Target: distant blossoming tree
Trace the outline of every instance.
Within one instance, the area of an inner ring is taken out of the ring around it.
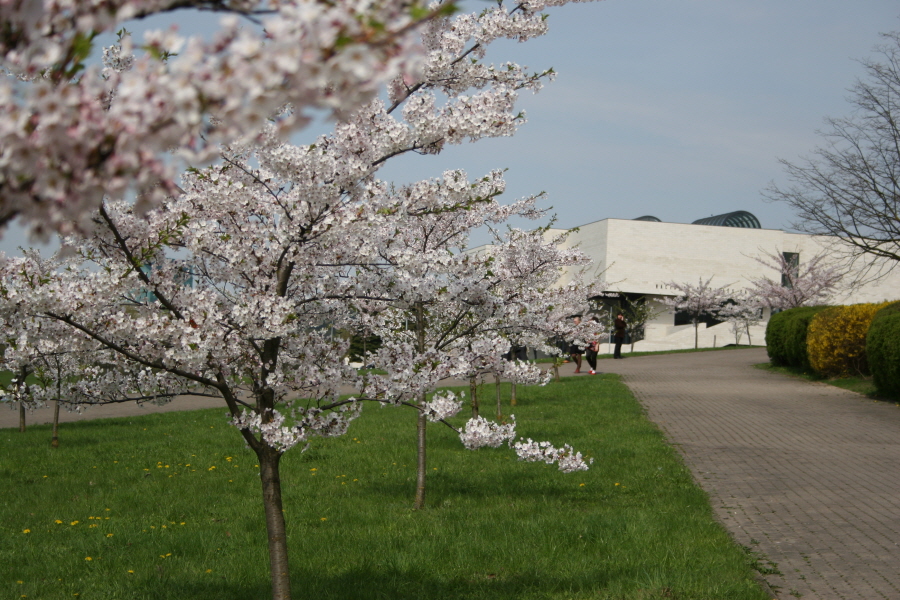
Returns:
[[[782,310],[825,303],[838,289],[844,277],[844,271],[822,252],[803,262],[799,261],[799,255],[790,253],[764,252],[762,257],[755,257],[756,261],[776,273],[774,277],[764,276],[750,280],[749,294],[756,302],[773,310]]]
[[[670,282],[666,285],[678,291],[679,295],[672,298],[667,298],[663,301],[675,310],[684,312],[688,314],[695,329],[695,348],[698,348],[699,330],[699,321],[703,315],[714,315],[718,312],[729,295],[726,290],[727,286],[719,287],[711,286],[712,276],[704,281],[701,277],[697,285],[686,283]]]
[[[746,332],[749,344],[753,344],[750,332],[750,327],[758,325],[762,317],[761,305],[758,298],[746,290],[743,290],[737,294],[731,296],[718,312],[718,317],[728,322],[732,332],[735,336],[735,345],[739,345],[741,337]]]

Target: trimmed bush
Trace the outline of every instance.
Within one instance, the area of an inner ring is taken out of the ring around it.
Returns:
[[[788,310],[772,315],[767,325],[765,335],[765,340],[767,351],[771,364],[778,366],[788,366],[785,342],[787,324],[790,319],[792,310]]]
[[[809,322],[816,314],[827,307],[800,307],[783,311],[772,316],[767,326],[766,333],[767,352],[772,364],[778,366],[792,366],[806,369],[810,369],[806,351],[806,333]]]
[[[808,326],[807,351],[810,366],[820,375],[845,377],[852,375],[868,375],[869,371],[866,349],[866,336],[875,314],[889,303],[861,304],[831,307],[816,314]]]
[[[876,313],[870,326],[866,340],[866,349],[869,365],[878,394],[900,399],[900,302],[895,302],[886,306]]]

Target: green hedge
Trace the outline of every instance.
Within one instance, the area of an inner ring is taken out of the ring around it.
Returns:
[[[900,398],[900,302],[895,302],[881,309],[874,317],[866,338],[866,352],[868,357],[869,367],[878,393],[891,397]]]
[[[772,316],[767,326],[766,335],[767,350],[772,364],[778,366],[792,366],[807,370],[811,369],[807,352],[807,329],[813,317],[828,307],[822,306],[815,307],[802,307],[786,310]]]
[[[765,339],[767,351],[771,364],[778,366],[787,366],[787,357],[784,342],[786,325],[790,318],[790,311],[785,311],[772,315],[767,325],[765,335]]]

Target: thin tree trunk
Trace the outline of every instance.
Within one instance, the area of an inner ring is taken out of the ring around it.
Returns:
[[[695,321],[694,326],[695,324],[695,349],[698,349],[699,323],[698,321]]]
[[[560,383],[559,366],[555,361],[553,365],[554,378],[555,382]]]
[[[54,417],[53,422],[52,433],[51,448],[58,448],[59,444],[58,435],[58,429],[60,408],[59,405],[59,399],[57,398],[54,403]]]
[[[58,435],[59,413],[60,409],[59,405],[61,394],[61,374],[60,369],[57,369],[56,385],[57,389],[56,398],[54,402],[54,415],[52,431],[51,447],[56,449],[59,445]]]
[[[470,387],[471,404],[472,412],[472,417],[474,418],[479,416],[479,407],[477,395],[477,376],[472,376],[469,381]]]
[[[417,417],[417,479],[414,505],[414,509],[419,510],[424,509],[425,503],[427,463],[426,458],[426,431],[427,419],[424,411],[419,411]],[[425,399],[423,393],[420,403],[424,403]]]
[[[272,595],[272,600],[291,600],[290,580],[285,519],[283,510],[279,468],[281,454],[261,441],[256,451],[259,462],[268,541]]]
[[[417,420],[417,478],[414,505],[414,509],[419,510],[424,509],[425,505],[426,477],[427,471],[426,442],[426,430],[427,420],[424,412],[419,410]],[[421,354],[425,352],[425,317],[422,302],[417,302],[415,306],[416,318],[417,351]],[[424,392],[418,400],[420,408],[424,406],[426,400]]]
[[[499,375],[496,371],[494,372],[495,378],[495,384],[496,406],[496,411],[497,419],[502,418],[501,393],[501,383]]]
[[[516,406],[517,404],[516,392],[517,390],[517,385],[515,381],[511,381],[511,398],[510,405],[512,406]]]
[[[751,345],[752,347],[752,341],[750,332],[749,328],[749,324],[746,324],[746,330],[748,338],[748,345]]]
[[[19,400],[19,428],[20,432],[25,432],[26,430],[25,405],[23,400]]]

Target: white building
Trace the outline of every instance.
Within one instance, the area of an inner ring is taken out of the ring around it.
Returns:
[[[593,259],[597,277],[604,281],[609,291],[603,301],[612,310],[622,297],[632,301],[641,297],[663,308],[660,298],[677,295],[667,282],[695,284],[712,276],[712,286],[739,290],[747,287],[749,279],[766,276],[777,280],[781,274],[753,260],[764,253],[790,252],[798,254],[800,263],[826,249],[830,238],[760,228],[758,220],[749,213],[740,211],[685,224],[660,222],[652,216],[634,220],[606,219],[580,226],[570,234],[566,246],[577,246]],[[678,319],[673,311],[668,310],[646,326],[644,340],[635,344],[635,351],[694,347],[694,327]],[[896,269],[882,278],[853,290],[844,290],[832,299],[835,305],[900,299],[900,269]],[[698,342],[701,347],[722,346],[736,341],[727,322],[707,327],[702,323]],[[752,344],[764,344],[764,321],[759,327],[751,328]],[[746,334],[740,343],[747,344]]]

